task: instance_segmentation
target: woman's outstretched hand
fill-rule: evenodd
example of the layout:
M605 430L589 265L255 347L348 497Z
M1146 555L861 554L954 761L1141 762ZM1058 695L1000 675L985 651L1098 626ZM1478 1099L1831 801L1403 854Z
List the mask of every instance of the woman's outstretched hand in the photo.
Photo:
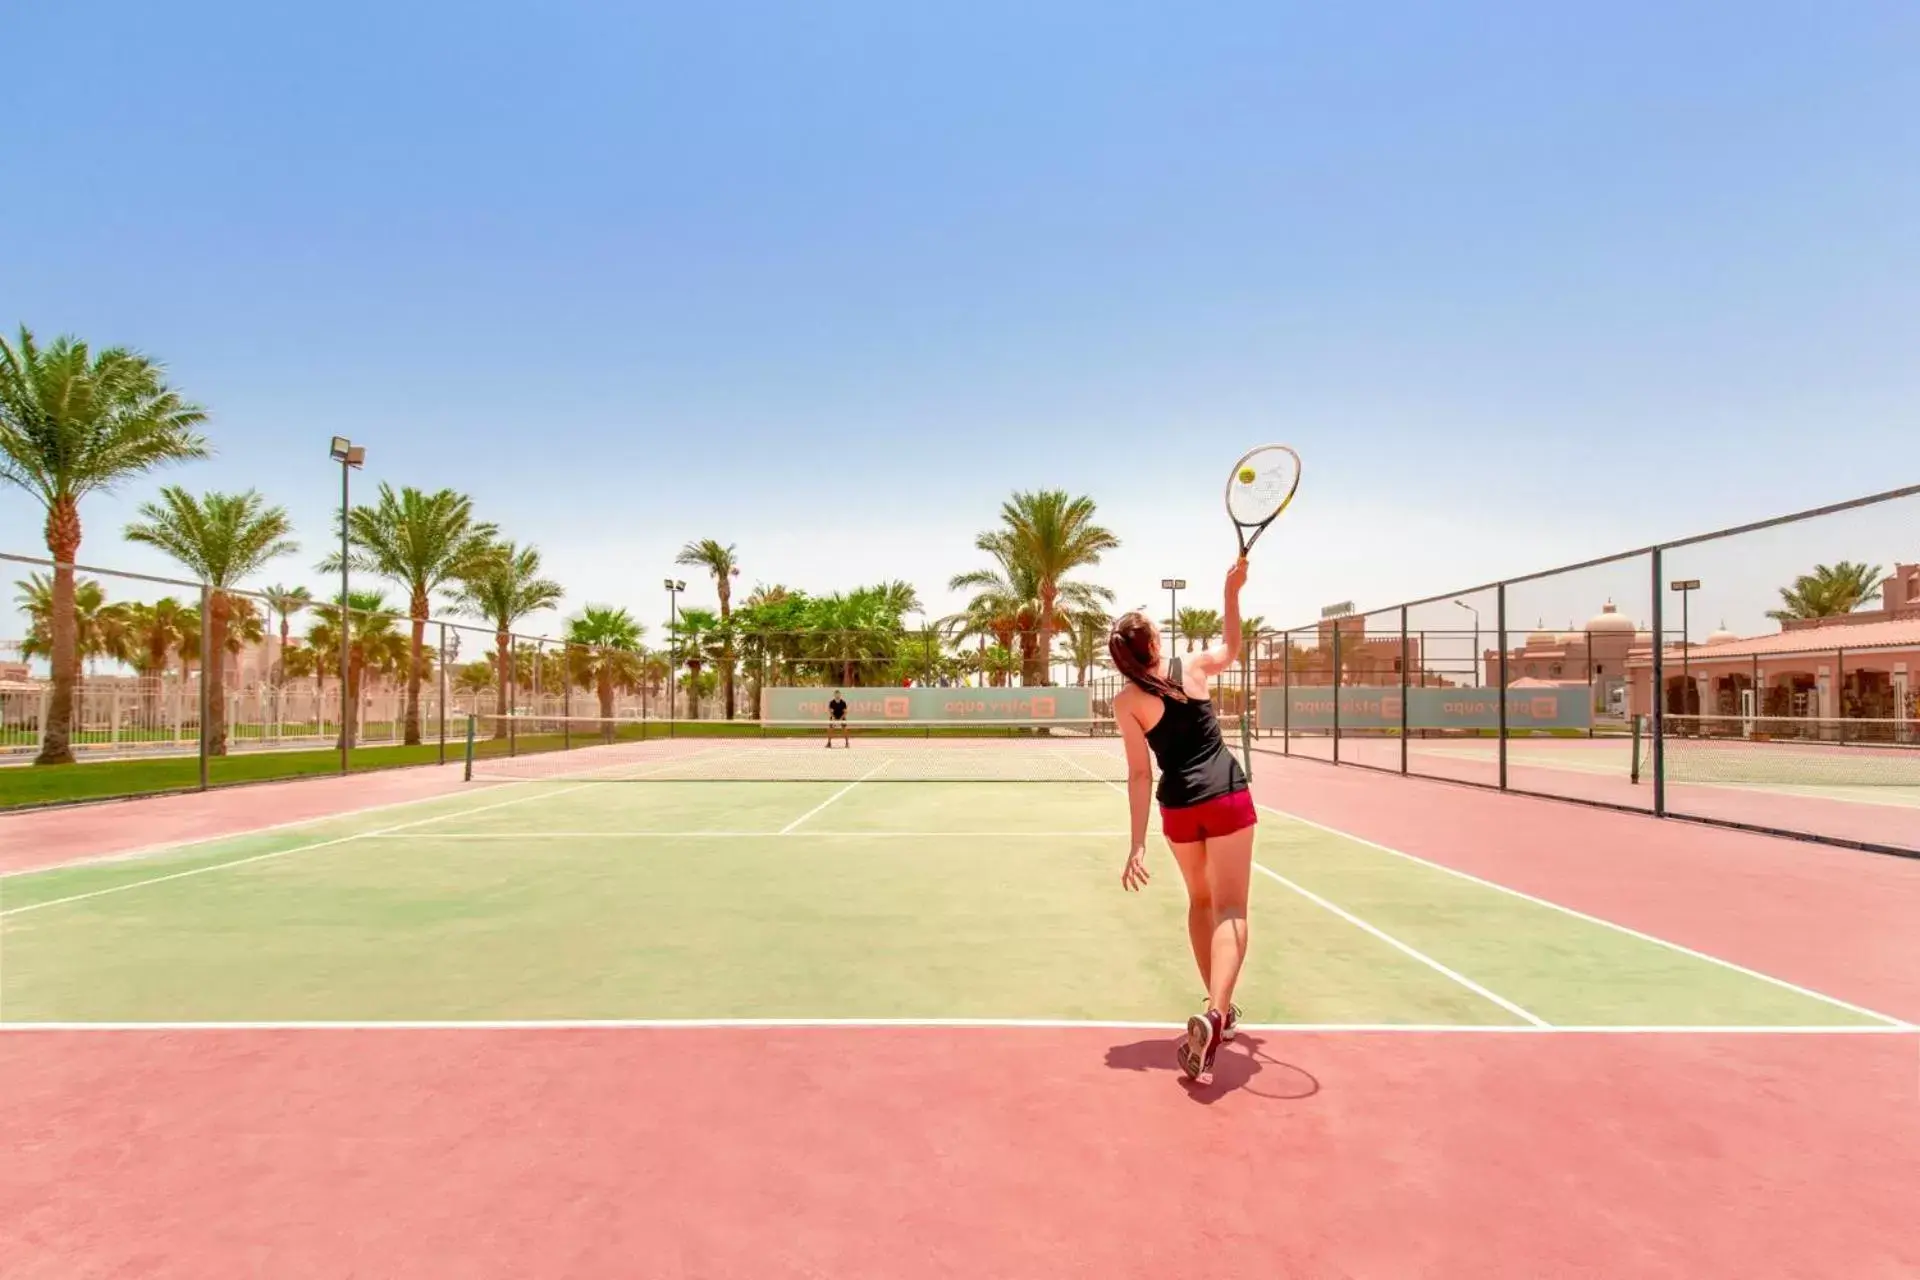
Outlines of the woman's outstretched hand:
M1135 891L1143 887L1150 879L1150 875L1145 866L1145 849L1143 845L1132 849L1129 854L1122 877L1123 888L1129 891Z
M1236 560L1234 564L1228 571L1225 584L1226 590L1229 594L1237 593L1245 583L1248 575L1249 565L1247 559L1243 556Z

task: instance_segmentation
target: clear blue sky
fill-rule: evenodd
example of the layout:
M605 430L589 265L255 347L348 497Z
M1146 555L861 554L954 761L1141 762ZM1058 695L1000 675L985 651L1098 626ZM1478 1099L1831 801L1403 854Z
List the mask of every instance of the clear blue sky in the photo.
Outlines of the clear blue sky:
M1225 465L1251 442L1286 438L1308 458L1304 496L1255 572L1253 609L1297 621L1334 598L1379 603L1920 478L1920 8L1910 4L1433 4L603 6L109 3L12 7L0 93L0 324L137 346L165 360L182 390L211 407L218 459L167 476L198 488L258 487L293 511L308 547L271 577L312 582L335 485L325 440L343 431L371 448L369 479L464 488L513 536L540 544L572 603L615 600L657 625L672 549L694 536L738 542L747 578L821 590L904 576L941 611L946 577L978 562L967 544L1010 488L1060 485L1091 494L1126 546L1099 575L1134 605L1168 572L1211 583L1232 551L1217 496ZM143 487L87 507L86 559L138 568L163 564L117 538ZM1838 551L1880 560L1920 558L1920 521L1906 518ZM21 494L0 493L0 548L38 550L38 513ZM1540 598L1540 612L1585 617L1603 583ZM1810 541L1780 549L1782 567L1837 553Z

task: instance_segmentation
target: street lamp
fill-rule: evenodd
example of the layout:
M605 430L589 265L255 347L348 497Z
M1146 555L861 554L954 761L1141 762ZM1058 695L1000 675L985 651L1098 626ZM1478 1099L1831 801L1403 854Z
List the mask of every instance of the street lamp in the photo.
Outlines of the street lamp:
M339 629L341 700L341 774L350 771L350 746L352 735L351 702L349 690L350 660L349 656L350 624L348 598L350 586L349 545L350 472L363 466L366 453L364 446L355 446L347 437L333 436L331 440L329 457L341 465L341 503L340 512L341 548L341 616Z
M1474 628L1474 664L1476 669L1474 675L1476 687L1483 687L1485 678L1482 668L1484 657L1480 647L1480 623L1477 609L1457 598L1451 602L1468 611L1473 616Z
M1169 591L1170 599L1168 652L1170 657L1177 648L1178 631L1177 592L1187 587L1187 580L1174 578L1162 578L1160 586Z
M670 597L670 622L669 635L670 643L669 698L669 732L671 737L675 713L675 702L674 687L677 676L677 595L686 589L686 581L667 578L663 584Z
M1688 714L1687 707L1695 695L1690 681L1690 622L1689 603L1691 593L1701 587L1701 581L1697 579L1673 580L1669 589L1682 595L1683 625L1682 651L1683 673L1682 714ZM1656 645L1664 642L1656 637Z

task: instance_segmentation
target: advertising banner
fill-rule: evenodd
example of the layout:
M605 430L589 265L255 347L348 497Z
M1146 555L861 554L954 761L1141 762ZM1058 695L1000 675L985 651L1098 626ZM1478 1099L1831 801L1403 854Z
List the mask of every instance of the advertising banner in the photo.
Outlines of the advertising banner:
M1414 688L1405 689L1407 726L1414 730L1498 730L1500 690L1494 688ZM1591 725L1592 692L1585 684L1556 687L1509 688L1506 693L1509 730L1569 729L1586 731ZM1334 687L1260 688L1257 722L1262 729L1330 729L1334 727ZM1367 731L1398 729L1402 723L1401 690L1396 687L1339 687L1339 727Z
M1070 687L987 688L887 688L840 688L840 693L848 705L848 722L913 722L1061 720L1091 719L1093 713L1090 689ZM817 687L774 687L763 690L762 716L771 721L825 721L835 689Z

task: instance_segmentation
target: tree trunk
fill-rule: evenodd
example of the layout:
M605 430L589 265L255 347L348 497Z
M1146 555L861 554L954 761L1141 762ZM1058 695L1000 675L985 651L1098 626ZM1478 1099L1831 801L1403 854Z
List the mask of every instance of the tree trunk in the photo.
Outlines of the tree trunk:
M687 683L688 703L688 719L697 721L699 717L699 703L698 680L701 669L701 663L694 661L686 664L690 673L690 678Z
M602 654L601 667L597 681L597 691L602 721L602 733L605 741L612 742L614 738L613 705L614 699L614 688L611 668L608 664L607 655Z
M214 591L209 594L209 615L204 624L209 627L209 649L211 658L202 674L208 689L208 723L203 727L209 756L223 756L227 754L226 707L224 701L224 682L226 662L225 644L231 601L224 592Z
M508 714L508 685L510 673L510 634L503 629L496 632L497 658L497 694L496 705L497 717L493 735L494 739L506 739L508 726L505 718Z
M1043 685L1051 683L1051 647L1056 615L1057 585L1043 581L1041 585L1041 608L1037 641L1036 667Z
M411 644L405 707L404 745L417 746L421 741L420 716L420 694L423 677L424 635L430 603L426 591L414 592L411 601Z
M70 764L75 760L70 746L78 663L74 565L81 539L81 528L76 501L62 497L50 508L45 525L46 542L54 565L51 605L51 690L46 719L42 727L42 748L34 763L41 765Z

